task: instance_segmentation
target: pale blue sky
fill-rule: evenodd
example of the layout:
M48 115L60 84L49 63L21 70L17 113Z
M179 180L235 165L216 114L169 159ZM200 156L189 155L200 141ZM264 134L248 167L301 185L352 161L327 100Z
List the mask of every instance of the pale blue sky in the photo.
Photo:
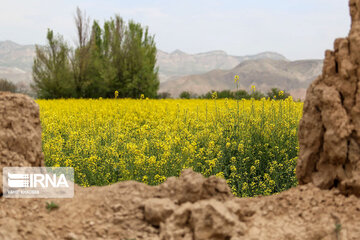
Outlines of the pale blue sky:
M323 58L325 49L332 48L334 39L346 36L349 30L350 22L347 0L176 0L65 0L61 1L41 0L0 0L0 40L11 40L23 44L45 44L46 29L50 28L64 36L67 41L73 43L76 37L73 17L77 6L86 11L91 18L102 21L118 14L126 20L132 19L137 22L149 26L150 33L155 35L155 39L158 49L169 52L179 49L188 53L196 53L214 50L223 50L232 55L239 55L254 54L264 51L276 51L291 59Z

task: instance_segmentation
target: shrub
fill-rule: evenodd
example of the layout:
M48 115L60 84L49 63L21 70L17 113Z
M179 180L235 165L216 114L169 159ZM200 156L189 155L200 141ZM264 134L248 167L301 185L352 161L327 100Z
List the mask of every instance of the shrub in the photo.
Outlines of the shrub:
M161 92L160 94L159 92L157 98L160 99L166 99L171 98L171 94L168 92Z
M187 91L183 91L180 95L179 97L182 99L190 99L191 97L191 93Z
M6 79L0 79L0 91L6 91L15 93L17 91L17 87L11 82Z

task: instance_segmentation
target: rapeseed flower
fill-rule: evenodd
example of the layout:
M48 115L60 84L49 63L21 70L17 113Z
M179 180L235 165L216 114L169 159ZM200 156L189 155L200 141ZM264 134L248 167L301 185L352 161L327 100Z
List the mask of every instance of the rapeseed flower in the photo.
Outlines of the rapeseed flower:
M178 176L183 168L191 168L205 176L215 175L225 178L235 196L253 196L271 194L297 185L296 172L296 159L299 150L297 141L298 123L301 117L303 104L295 102L290 99L276 101L226 100L218 99L214 92L214 100L146 100L143 94L139 99L112 99L96 100L86 99L36 100L40 107L43 149L46 166L69 166L75 169L75 182L83 186L104 185L126 180L134 180L153 185L163 183L169 176Z
M239 80L239 77L240 76L236 75L234 77L234 81L236 84Z

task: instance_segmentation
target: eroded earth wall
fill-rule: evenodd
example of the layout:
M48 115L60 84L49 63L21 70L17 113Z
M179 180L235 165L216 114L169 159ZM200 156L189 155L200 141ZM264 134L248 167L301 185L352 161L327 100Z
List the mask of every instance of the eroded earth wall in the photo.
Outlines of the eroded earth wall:
M41 141L41 128L39 114L39 107L32 98L21 94L15 94L3 92L0 92L0 187L0 195L2 192L2 178L3 167L20 167L43 166L44 157L43 157Z
M347 38L340 38L335 40L333 51L326 51L322 75L315 80L308 88L303 111L303 116L300 122L299 135L300 152L296 172L300 184L305 184L311 182L321 189L329 189L335 187L339 189L344 195L353 194L360 196L360 80L360 0L350 0L350 13L352 22L350 32Z

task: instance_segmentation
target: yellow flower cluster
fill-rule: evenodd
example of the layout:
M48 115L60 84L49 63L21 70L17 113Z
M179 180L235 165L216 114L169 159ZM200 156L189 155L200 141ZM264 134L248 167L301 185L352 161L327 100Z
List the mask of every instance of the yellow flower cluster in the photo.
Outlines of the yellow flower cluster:
M183 168L191 168L207 177L213 175L226 179L234 194L238 196L246 196L267 195L287 189L297 184L295 173L296 157L298 152L297 131L303 104L294 102L291 98L279 101L269 100L218 100L214 94L213 100L174 100L128 99L120 99L39 100L42 129L43 149L47 166L70 166L75 168L75 181L84 186L105 185L124 180L135 180L154 185L164 182L169 176L178 176Z

